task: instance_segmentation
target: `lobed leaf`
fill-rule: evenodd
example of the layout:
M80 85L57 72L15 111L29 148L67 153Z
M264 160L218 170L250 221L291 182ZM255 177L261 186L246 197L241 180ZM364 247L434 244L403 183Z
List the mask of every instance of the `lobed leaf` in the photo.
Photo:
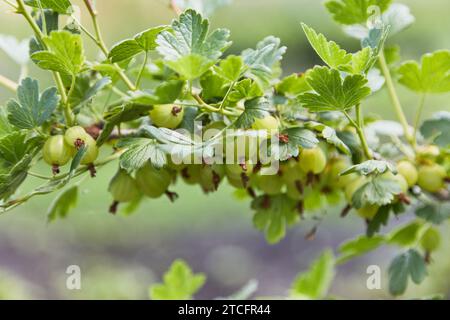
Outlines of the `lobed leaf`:
M155 284L150 287L150 298L154 300L191 300L193 296L204 284L206 280L205 275L201 273L195 274L193 273L191 268L182 260L176 260L171 266L169 270L164 274L163 278L164 282L160 284Z
M340 175L346 175L350 174L355 173L366 176L373 175L380 175L389 172L395 173L396 175L397 171L394 165L386 161L380 160L369 160L362 163L353 166L341 173Z
M262 196L255 199L252 203L252 208L256 211L253 220L255 227L259 230L264 232L267 242L271 244L279 243L285 236L287 227L292 225L298 221L298 215L295 210L296 203L285 195L278 195L276 196Z
M338 69L342 66L347 65L352 61L352 55L341 49L339 45L333 41L328 41L323 34L319 34L315 32L315 30L306 25L307 24L302 23L302 27L311 45L320 57L330 68L334 69Z
M390 293L396 296L403 294L406 290L408 283L409 277L414 283L419 284L424 280L427 275L426 264L424 258L420 254L420 253L413 249L411 249L406 252L394 258L389 267L388 274L389 272L389 289Z
M282 59L287 49L286 47L282 46L280 47L281 43L280 39L272 36L268 36L257 44L256 49L248 49L243 51L241 55L248 69L247 76L252 77L263 84L267 84L272 78L276 64Z
M361 102L361 100L370 95L371 91L367 86L367 79L361 75L348 75L343 81L338 70L318 66L307 73L306 79L308 83L314 91L314 93L304 93L299 96L298 100L306 108L313 112L334 111L345 111L352 108Z
M157 45L157 51L164 57L164 61L167 66L180 74L187 80L191 80L199 77L214 65L223 52L231 44L228 41L229 35L229 31L225 29L218 29L209 34L209 22L194 10L188 9L178 19L173 22L171 31L166 30L161 32L157 37L156 41Z
M401 65L398 71L400 77L399 82L411 90L420 93L443 93L450 92L450 50L441 50L433 53L424 55L421 60L421 65L414 61L408 61Z
M239 128L250 128L253 124L256 119L260 119L270 115L271 106L269 102L266 98L256 98L245 102L245 109L243 113L238 117L234 123L234 127Z
M330 13L335 21L341 24L347 25L362 24L367 22L372 13L368 10L372 6L376 6L380 8L381 12L383 12L388 9L392 1L393 0L332 0L326 2L325 5L327 9Z
M37 65L41 68L46 70L50 70L73 76L75 76L80 73L83 67L85 59L83 46L81 36L77 34L73 34L67 31L54 31L47 37L43 39L49 50L35 52L31 56L32 59L37 61Z
M40 95L39 90L39 85L37 81L30 78L27 78L22 81L17 90L18 101L14 100L10 100L7 104L9 114L8 118L10 123L20 129L32 129L40 126L50 118L57 106L59 101L59 97L57 94L57 89L53 87L46 90Z
M159 144L156 140L152 139L144 138L128 138L130 139L123 140L119 142L118 147L126 147L126 151L122 155L120 159L120 164L121 168L126 170L129 172L142 168L145 164L149 163L155 167L160 168L164 166L167 161L165 152L161 148Z
M70 14L72 5L70 1L68 0L25 0L25 4L32 7L37 8L50 9L60 14Z
M156 41L158 35L163 31L169 29L169 26L159 26L157 27L151 28L136 35L131 39L127 39L120 42L112 47L108 56L112 63L122 62L120 61L128 60L141 53L150 51L156 49L157 46Z
M397 181L381 177L375 177L365 184L358 189L354 194L352 198L352 203L355 208L358 209L368 206L376 205L379 206L384 206L392 203L396 195L401 194L401 188Z

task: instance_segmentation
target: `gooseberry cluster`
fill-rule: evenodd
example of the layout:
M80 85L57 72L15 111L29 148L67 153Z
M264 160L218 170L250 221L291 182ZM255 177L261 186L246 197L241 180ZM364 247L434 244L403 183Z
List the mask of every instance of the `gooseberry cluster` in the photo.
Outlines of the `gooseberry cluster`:
M100 167L114 161L118 162L117 172L110 181L108 190L114 199L109 212L116 213L120 203L129 203L134 210L144 197L154 199L166 196L173 202L178 196L172 189L177 181L199 186L204 193L216 192L224 181L251 199L255 226L263 232L270 243L282 241L288 227L302 219L321 218L327 211L339 209L344 217L352 211L357 213L367 224L367 234L340 248L345 261L345 249L352 257L374 249L381 244L396 244L410 249L392 262L392 278L400 273L404 261L417 263L409 269L424 270L439 242L437 226L449 218L450 144L449 137L450 115L444 112L422 122L421 117L426 95L450 92L450 51L444 50L425 55L421 62L409 61L397 66L400 54L386 44L391 31L399 32L413 20L407 7L386 1L363 0L359 1L329 0L327 6L335 21L345 26L344 31L361 41L361 50L351 54L309 26L302 24L306 38L325 65L282 77L281 61L286 49L278 38L270 36L238 55L221 56L231 44L229 30L219 29L210 32L209 21L194 9L176 10L177 17L170 26L153 27L116 44L109 51L102 38L94 4L89 0L83 0L94 25L95 35L74 16L70 1L6 1L18 15L23 15L35 33L30 45L30 59L40 68L51 72L56 86L40 93L37 81L27 77L20 84L0 78L0 83L17 93L17 98L7 102L7 112L0 111L0 211L9 211L36 196L63 190L49 209L49 217L65 217L71 208L73 193L82 181L72 184L74 179L90 171L92 178ZM364 115L364 100L384 87L388 89L399 122L385 122L375 130L378 119ZM392 71L396 71L399 83L422 96L414 128L410 127L396 91ZM414 222L400 230L403 239L398 240L396 234L374 237L390 220L390 214L399 215L406 212ZM94 40L103 56L100 60L87 61L83 47L83 34ZM46 184L20 197L16 192L29 175L46 180ZM50 166L53 175L47 176L32 170L41 158ZM402 277L390 291L398 295L405 290L408 277ZM381 16L374 22L369 9L378 3ZM60 27L59 16L69 16L70 24ZM270 172L266 155L278 166ZM401 25L391 17L406 16ZM416 244L421 244L424 256L417 252ZM70 162L68 172L60 172Z
M67 129L64 135L60 134L52 136L45 142L42 153L43 158L46 163L52 166L52 170L54 174L60 174L60 166L66 165L82 148L83 152L79 164L88 166L91 172L92 176L95 176L95 168L94 163L98 156L99 152L95 139L85 131L85 129L79 126L75 126Z

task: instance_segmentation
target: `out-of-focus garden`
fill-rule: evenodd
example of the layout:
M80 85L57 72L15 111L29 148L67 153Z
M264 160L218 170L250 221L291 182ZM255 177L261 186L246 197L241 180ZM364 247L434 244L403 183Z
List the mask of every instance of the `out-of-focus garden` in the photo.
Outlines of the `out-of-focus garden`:
M253 279L259 283L255 296L278 296L286 293L297 273L305 269L321 250L327 247L335 248L343 241L364 232L365 226L362 220L349 216L343 219L338 216L342 208L330 209L325 220L305 223L289 231L287 238L275 246L267 245L262 234L254 229L248 200L239 200L225 183L218 192L205 196L200 189L186 186L181 182L173 188L181 196L173 205L168 199L146 200L132 216L107 214L111 198L106 191L109 179L117 168L113 164L99 170L98 178L84 181L78 207L65 219L48 224L46 214L53 195L35 199L23 206L0 217L0 299L29 298L80 299L148 299L148 286L159 279L175 258L181 258L188 262L194 270L204 272L208 278L207 284L196 297L208 299L231 294ZM267 35L276 35L288 49L283 62L284 73L301 72L319 61L307 42L300 25L302 21L322 32L351 51L356 51L360 43L348 37L333 23L323 7L322 0L234 0L232 4L217 11L212 17L212 26L230 28L234 45L227 53L237 53L254 45ZM412 27L391 39L401 46L403 59L418 58L424 53L443 48L450 48L450 18L450 2L446 0L404 0L418 20ZM175 17L166 0L98 0L97 4L107 44L111 45L149 27L168 23ZM340 267L331 292L333 296L355 299L368 298L388 298L386 283L387 266L394 253L389 250L380 249L371 254ZM421 297L437 293L450 294L450 240L448 236L439 252L434 255L429 277L421 287L410 285L406 298ZM0 35L14 35L21 40L32 34L21 17L8 12L8 6L0 2ZM394 112L387 94L384 90L375 95L363 106L367 113L375 113L389 119L394 118ZM380 265L384 276L382 289L369 291L366 287L366 268L371 264ZM71 265L79 265L82 272L82 290L66 290L66 268ZM424 118L439 110L450 110L450 97L446 95L428 98ZM20 71L7 55L0 51L0 73L12 79L18 79ZM398 88L408 117L412 119L419 99L405 89ZM0 87L0 106L13 94ZM88 56L95 57L98 51L87 40ZM42 78L43 74L31 65L29 72L33 77ZM305 240L306 236L313 228L317 228L315 239ZM36 179L21 188L27 189L40 182Z

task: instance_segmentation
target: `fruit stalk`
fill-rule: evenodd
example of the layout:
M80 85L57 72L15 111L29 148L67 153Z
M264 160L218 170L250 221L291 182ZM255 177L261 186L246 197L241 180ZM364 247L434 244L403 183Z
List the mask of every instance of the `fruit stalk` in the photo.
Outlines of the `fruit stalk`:
M360 105L359 104L356 108L357 112L357 122L351 118L351 117L346 111L342 111L351 124L356 130L362 146L364 153L365 157L369 160L373 159L373 156L367 143L363 130L360 125L360 124L357 123L362 123L360 107Z
M383 50L381 50L379 57L379 62L384 76L386 80L386 84L392 101L398 118L403 128L404 133L406 138L409 143L413 144L414 139L411 135L409 129L409 125L405 115L399 98L397 94L391 74L385 58Z

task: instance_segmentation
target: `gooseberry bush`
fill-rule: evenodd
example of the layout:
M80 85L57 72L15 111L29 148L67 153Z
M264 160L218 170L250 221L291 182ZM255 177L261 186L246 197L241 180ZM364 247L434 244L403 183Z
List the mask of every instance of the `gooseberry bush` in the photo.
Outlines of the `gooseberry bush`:
M177 15L171 24L151 28L109 47L104 42L96 8L91 0L81 1L91 18L93 31L81 23L75 6L68 0L4 0L30 27L34 37L25 46L13 41L7 46L13 58L24 67L30 61L48 73L56 86L43 90L38 81L22 74L20 84L1 76L0 83L17 94L0 111L0 213L5 213L40 195L56 193L48 213L49 220L65 217L78 202L81 177L96 179L105 164L116 163L118 172L112 177L108 190L111 196L110 212L133 212L141 202L166 196L173 202L178 196L173 189L177 180L200 188L206 193L217 192L222 184L229 183L240 197L247 197L253 211L254 226L264 234L268 243L275 244L284 238L288 229L306 220L324 219L328 208L341 208L341 215L356 214L366 223L362 235L341 245L335 256L328 250L293 284L292 297L324 299L336 265L386 245L399 247L399 253L388 267L390 292L394 295L405 293L409 280L419 285L426 276L432 253L440 244L440 225L449 219L450 137L450 112L441 112L426 120L421 119L427 96L450 92L450 51L443 50L423 55L421 61L401 61L399 47L391 45L390 37L408 27L414 20L407 6L387 0L330 0L325 4L332 17L347 34L361 43L361 49L351 54L307 24L292 26L303 32L324 65L283 76L281 62L286 49L275 36L268 36L239 55L224 55L231 44L229 30L223 29L211 30L206 16L224 1L171 1L170 5ZM191 298L205 280L203 276L195 275L184 262L177 261L165 277L165 283L151 288L153 298ZM364 100L382 90L388 90L398 122L384 120L364 113ZM396 89L400 84L418 96L419 106L414 123L409 124ZM43 185L28 193L22 194L17 190L29 177L43 180ZM100 51L99 57L85 57L84 41L93 41ZM38 174L33 169L42 162L48 164L48 174ZM405 216L403 224L389 231L384 230L400 216Z

